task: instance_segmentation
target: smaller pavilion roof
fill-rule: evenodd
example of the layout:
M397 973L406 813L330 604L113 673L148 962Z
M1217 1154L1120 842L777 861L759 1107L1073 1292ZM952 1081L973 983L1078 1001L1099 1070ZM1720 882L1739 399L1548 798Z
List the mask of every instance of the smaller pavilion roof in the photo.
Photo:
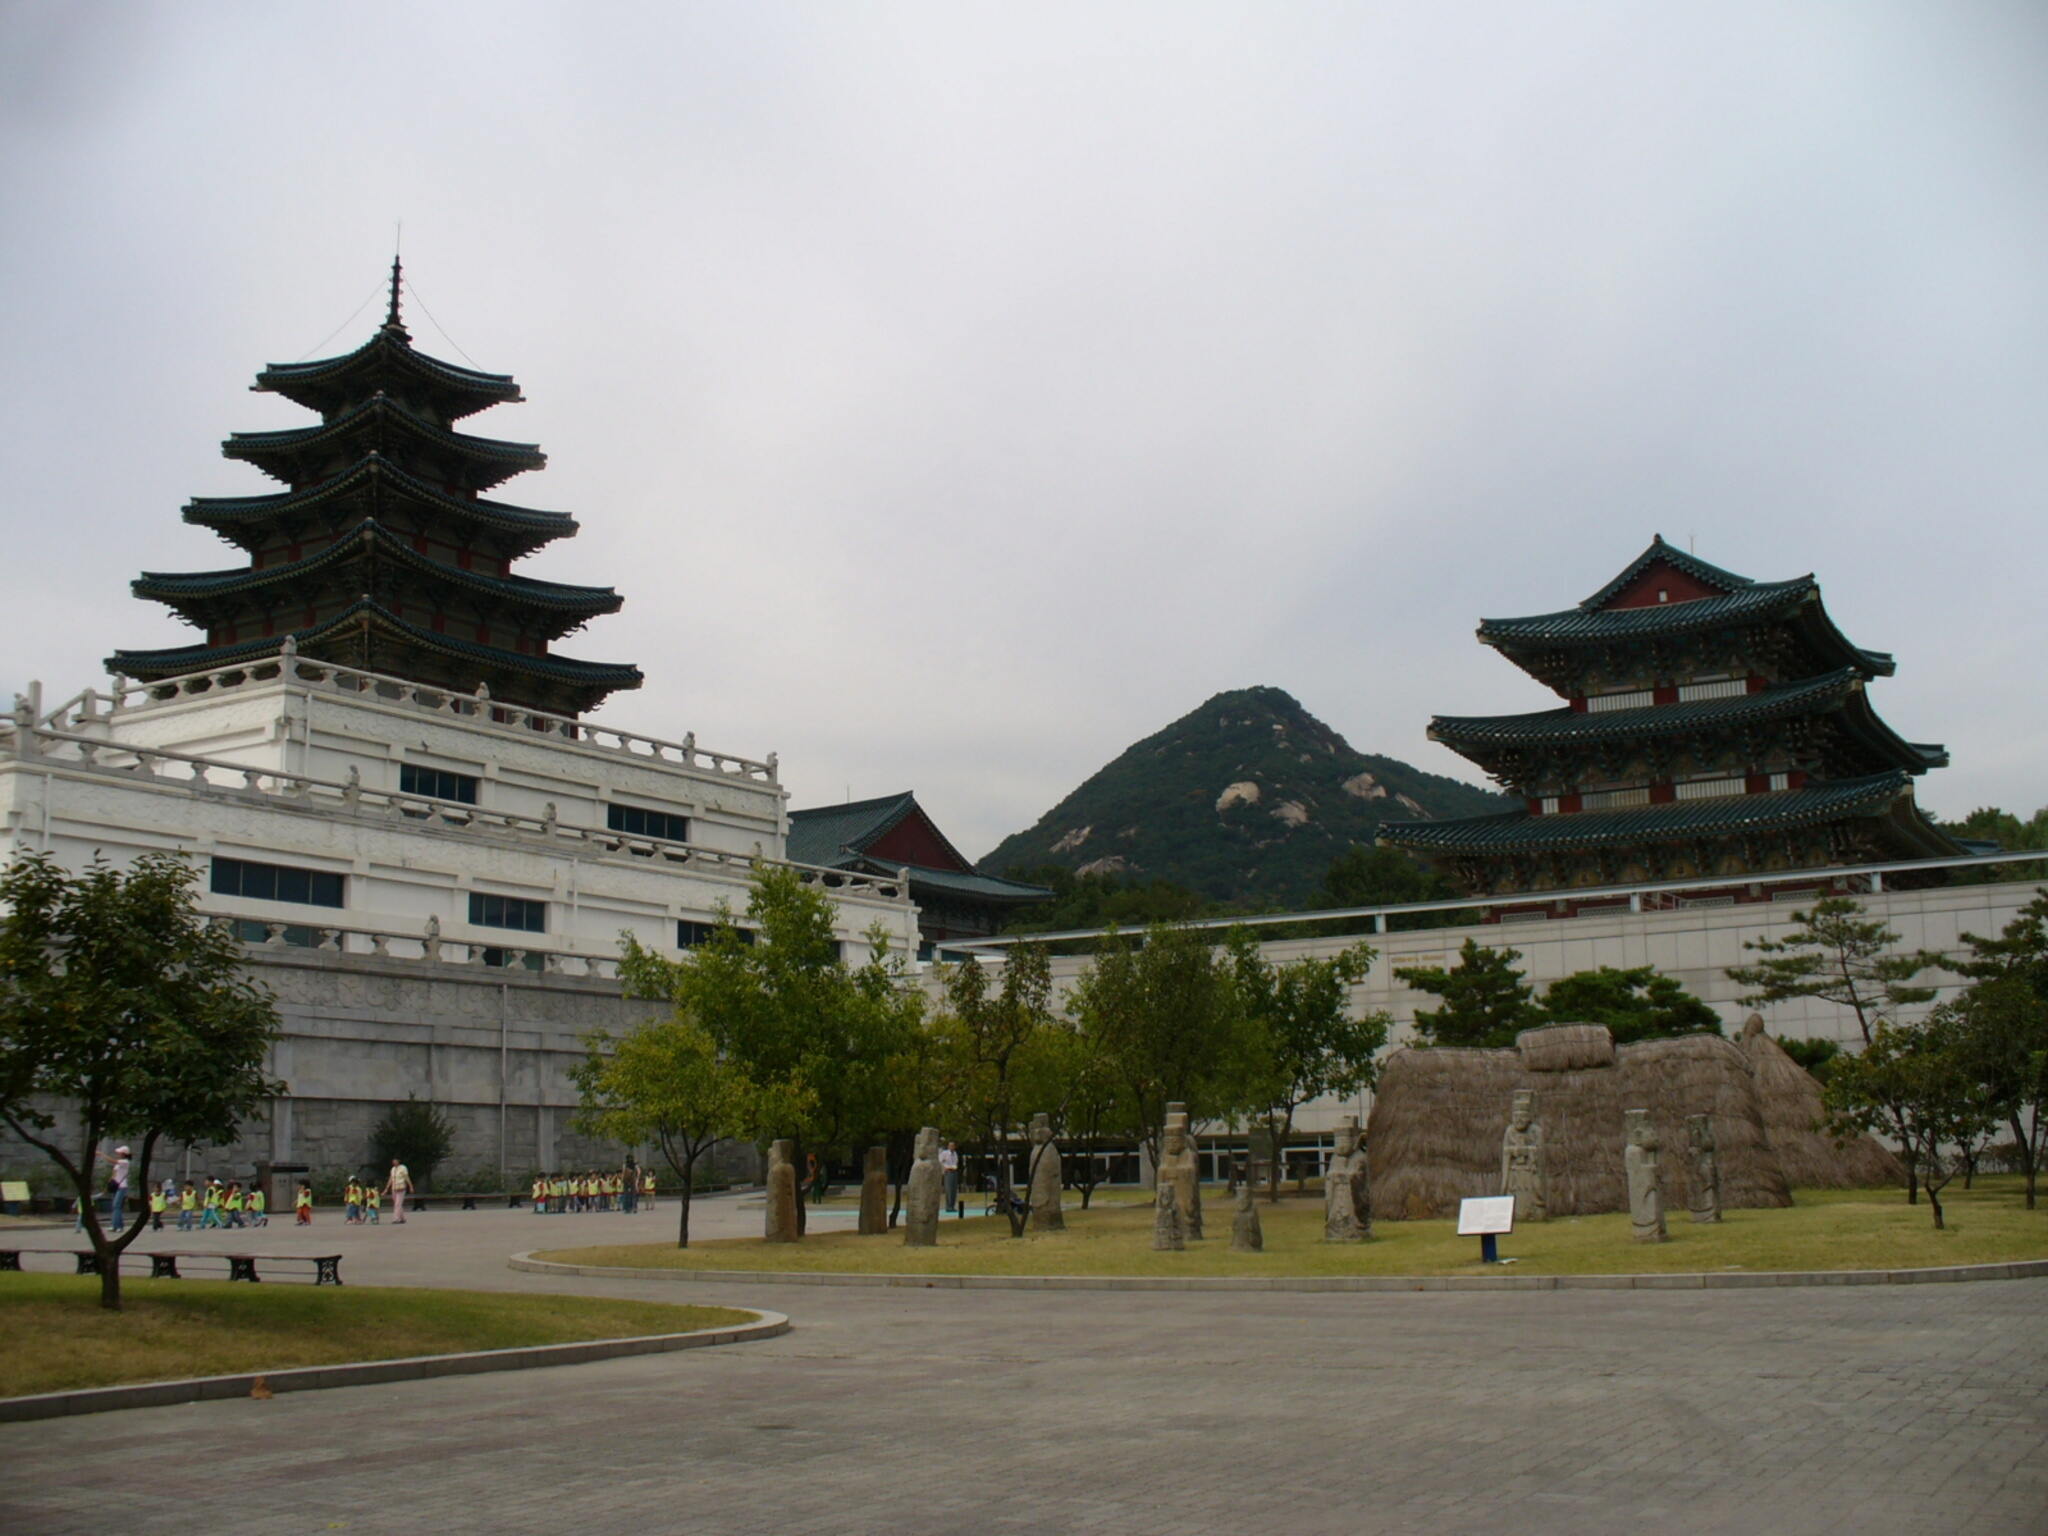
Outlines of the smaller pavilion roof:
M335 443L374 436L381 447L385 432L451 454L478 470L473 488L483 490L519 473L544 467L547 458L537 445L457 433L427 420L388 395L378 394L324 423L301 428L251 433L233 433L223 444L223 456L252 463L277 478L290 479L289 462Z
M918 804L912 791L855 802L791 811L786 856L795 863L892 875L907 867L913 894L921 890L988 903L1026 903L1047 900L1053 893L1045 888L980 873L953 847ZM949 868L869 852L895 828L914 819L958 865Z
M1947 751L1938 745L1910 743L1898 737L1870 709L1863 675L1852 666L1807 679L1775 685L1752 694L1604 712L1578 711L1566 708L1516 715L1468 717L1438 716L1430 723L1429 737L1470 756L1493 749L1574 747L1606 742L1649 740L1677 735L1724 731L1822 712L1840 712L1853 733L1913 772L1946 765Z
M402 327L386 324L358 349L343 355L290 364L269 364L258 375L253 390L275 393L325 415L353 399L372 393L377 379L396 375L420 386L441 404L448 419L455 420L501 403L519 403L525 398L512 376L461 367L415 350Z
M1911 815L1892 818L1924 843L1929 857L1957 851L1951 841L1911 808L1911 775L1899 770L1789 790L1613 810L1537 816L1521 810L1491 816L1444 821L1381 823L1378 841L1429 855L1499 855L1595 849L1636 844L1775 832L1851 818L1884 815L1899 807Z
M298 489L256 496L192 498L183 509L184 522L211 528L232 540L236 529L260 529L280 518L317 511L322 505L373 487L460 519L521 537L528 551L551 540L575 534L580 527L570 514L525 508L483 498L458 497L414 475L374 449L357 462L326 479Z

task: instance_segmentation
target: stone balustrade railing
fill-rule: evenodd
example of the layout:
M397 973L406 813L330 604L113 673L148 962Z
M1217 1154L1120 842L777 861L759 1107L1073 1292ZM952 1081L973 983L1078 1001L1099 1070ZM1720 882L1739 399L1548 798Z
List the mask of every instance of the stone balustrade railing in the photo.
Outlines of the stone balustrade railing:
M247 936L261 929L263 937L244 936L245 947L258 952L306 952L418 961L430 964L617 980L620 965L616 956L588 955L441 937L437 921L431 918L421 932L404 934L381 930L318 924L295 924L214 914L210 919L216 927L234 927Z
M196 793L256 797L272 803L335 814L406 821L421 828L514 837L544 842L562 853L584 858L642 858L679 870L744 884L758 864L794 869L806 885L908 903L908 880L814 867L687 843L632 836L605 828L579 826L559 821L551 802L536 816L364 786L354 768L346 781L337 782L166 749L113 744L103 737L29 723L19 711L0 736L0 745L15 755L51 759L116 775L149 779Z
M39 684L22 700L39 723L61 729L164 702L283 682L309 691L356 696L478 726L538 735L620 755L774 784L779 782L779 763L775 753L760 761L699 747L693 731L678 741L650 737L604 725L494 700L482 685L474 694L463 694L327 662L300 657L288 640L280 656L141 684L117 677L110 693L87 689L54 711L41 710Z

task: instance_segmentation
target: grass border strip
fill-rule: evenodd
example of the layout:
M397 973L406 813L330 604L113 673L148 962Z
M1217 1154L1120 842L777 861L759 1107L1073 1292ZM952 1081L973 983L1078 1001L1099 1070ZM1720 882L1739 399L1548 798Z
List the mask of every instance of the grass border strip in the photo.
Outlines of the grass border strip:
M792 1330L788 1315L760 1308L740 1308L758 1314L756 1323L673 1333L325 1365L94 1388L0 1399L0 1422L16 1422L106 1411L248 1397L260 1376L273 1394L585 1363L616 1358L722 1345L780 1336Z
M993 1289L1211 1293L1522 1292L1566 1290L1695 1290L1933 1283L2048 1278L2048 1259L1900 1270L1804 1271L1586 1275L1324 1276L1185 1276L1179 1277L854 1274L626 1268L565 1264L535 1259L531 1250L511 1256L507 1265L517 1271L598 1278L762 1285L865 1286L947 1289Z

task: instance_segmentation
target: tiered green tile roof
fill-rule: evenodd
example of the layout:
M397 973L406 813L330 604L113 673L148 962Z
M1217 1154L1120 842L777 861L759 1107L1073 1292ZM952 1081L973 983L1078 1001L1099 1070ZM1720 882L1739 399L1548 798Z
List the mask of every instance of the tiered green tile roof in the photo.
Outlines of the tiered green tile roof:
M449 423L523 397L511 377L448 364L415 350L400 315L401 271L395 260L385 323L366 344L341 357L264 368L255 385L321 413L315 426L230 435L222 452L286 483L285 492L262 496L195 498L184 510L185 521L210 528L251 556L245 569L145 574L132 585L138 596L163 602L209 634L202 645L116 652L108 667L146 682L276 655L289 636L303 657L389 673L465 694L483 686L508 703L579 715L616 689L638 686L642 675L630 664L587 662L551 653L550 644L622 603L613 589L552 583L511 574L511 562L578 528L572 517L484 499L477 494L547 462L537 446L454 431Z
M1529 809L1480 818L1381 824L1380 840L1441 861L1473 889L1527 889L1601 879L1721 872L1732 857L1747 869L1758 859L1839 862L1937 857L1959 849L1912 805L1912 777L1948 762L1944 748L1901 739L1871 709L1866 684L1896 670L1891 655L1855 646L1828 618L1814 577L1761 583L1698 559L1659 538L1575 609L1481 623L1478 637L1571 701L1571 706L1520 715L1435 718L1429 733L1529 800ZM1629 809L1597 808L1619 797L1639 801Z

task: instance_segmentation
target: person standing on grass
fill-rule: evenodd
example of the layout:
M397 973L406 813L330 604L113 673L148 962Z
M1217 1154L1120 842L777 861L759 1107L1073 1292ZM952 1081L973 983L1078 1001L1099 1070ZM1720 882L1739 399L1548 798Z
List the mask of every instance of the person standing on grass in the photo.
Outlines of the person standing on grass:
M406 1220L404 1207L406 1195L412 1191L412 1184L407 1166L395 1156L391 1161L391 1167L386 1191L392 1198L395 1224L404 1224Z
M939 1162L943 1178L944 1208L947 1213L953 1213L958 1209L960 1176L960 1162L956 1142L948 1141L939 1154Z

